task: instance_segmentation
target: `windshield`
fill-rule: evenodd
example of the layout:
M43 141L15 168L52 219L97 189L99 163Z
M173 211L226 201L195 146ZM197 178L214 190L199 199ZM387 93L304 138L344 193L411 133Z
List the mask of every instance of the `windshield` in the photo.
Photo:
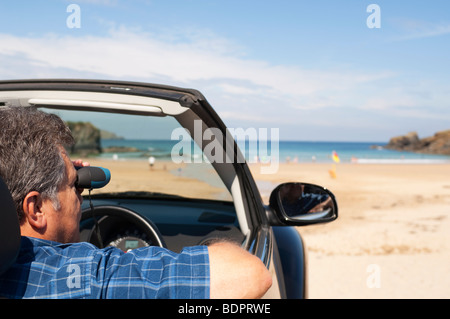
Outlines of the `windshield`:
M93 190L92 194L127 192L154 192L193 198L231 201L231 195L212 166L202 155L201 151L175 119L171 117L157 117L76 111L42 109L46 112L57 114L68 124L76 140L76 144L68 150L72 159L82 159L89 162L91 166L101 166L107 168L111 171L111 181L106 187Z

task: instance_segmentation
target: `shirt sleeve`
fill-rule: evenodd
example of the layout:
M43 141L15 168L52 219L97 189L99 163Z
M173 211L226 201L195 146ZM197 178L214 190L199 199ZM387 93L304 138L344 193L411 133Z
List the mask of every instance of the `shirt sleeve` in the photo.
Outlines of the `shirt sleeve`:
M163 248L151 246L137 249L125 253L116 248L108 248L94 251L90 280L91 298L148 299L162 298L167 299L200 299L209 298L210 286L209 259L208 251L206 246L197 246L185 248L178 254Z

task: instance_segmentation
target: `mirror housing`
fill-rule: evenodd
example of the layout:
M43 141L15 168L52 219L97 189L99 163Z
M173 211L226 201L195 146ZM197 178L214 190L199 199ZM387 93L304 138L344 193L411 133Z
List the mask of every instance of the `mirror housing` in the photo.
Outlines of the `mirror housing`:
M302 226L333 221L338 217L338 207L335 197L331 191L321 186L305 183L283 183L276 187L272 192L270 196L268 216L271 225L276 226L284 225L289 226Z

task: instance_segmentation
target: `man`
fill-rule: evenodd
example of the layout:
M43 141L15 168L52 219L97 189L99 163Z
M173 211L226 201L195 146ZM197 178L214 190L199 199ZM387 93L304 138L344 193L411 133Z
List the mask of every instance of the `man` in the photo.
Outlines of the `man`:
M150 156L148 160L149 160L150 171L151 170L153 170L153 168L155 161L155 157L151 156Z
M207 246L187 247L179 255L160 247L150 247L138 249L125 253L115 248L99 249L88 243L79 243L79 223L81 215L82 190L76 187L76 166L88 165L79 161L71 162L64 148L74 142L70 130L59 117L30 108L9 107L0 109L0 174L9 188L17 207L22 237L20 252L16 262L0 279L0 296L11 298L242 298L257 298L262 296L271 285L271 275L260 260L234 244L226 242L218 242Z

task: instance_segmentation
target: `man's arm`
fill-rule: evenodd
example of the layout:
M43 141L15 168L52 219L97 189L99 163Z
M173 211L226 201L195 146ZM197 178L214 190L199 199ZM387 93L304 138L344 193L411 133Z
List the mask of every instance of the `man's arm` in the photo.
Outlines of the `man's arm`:
M214 299L222 299L231 298L235 299L248 298L261 298L270 287L272 283L272 279L270 273L260 259L233 243L225 242L218 242L208 246L210 262L210 297Z

